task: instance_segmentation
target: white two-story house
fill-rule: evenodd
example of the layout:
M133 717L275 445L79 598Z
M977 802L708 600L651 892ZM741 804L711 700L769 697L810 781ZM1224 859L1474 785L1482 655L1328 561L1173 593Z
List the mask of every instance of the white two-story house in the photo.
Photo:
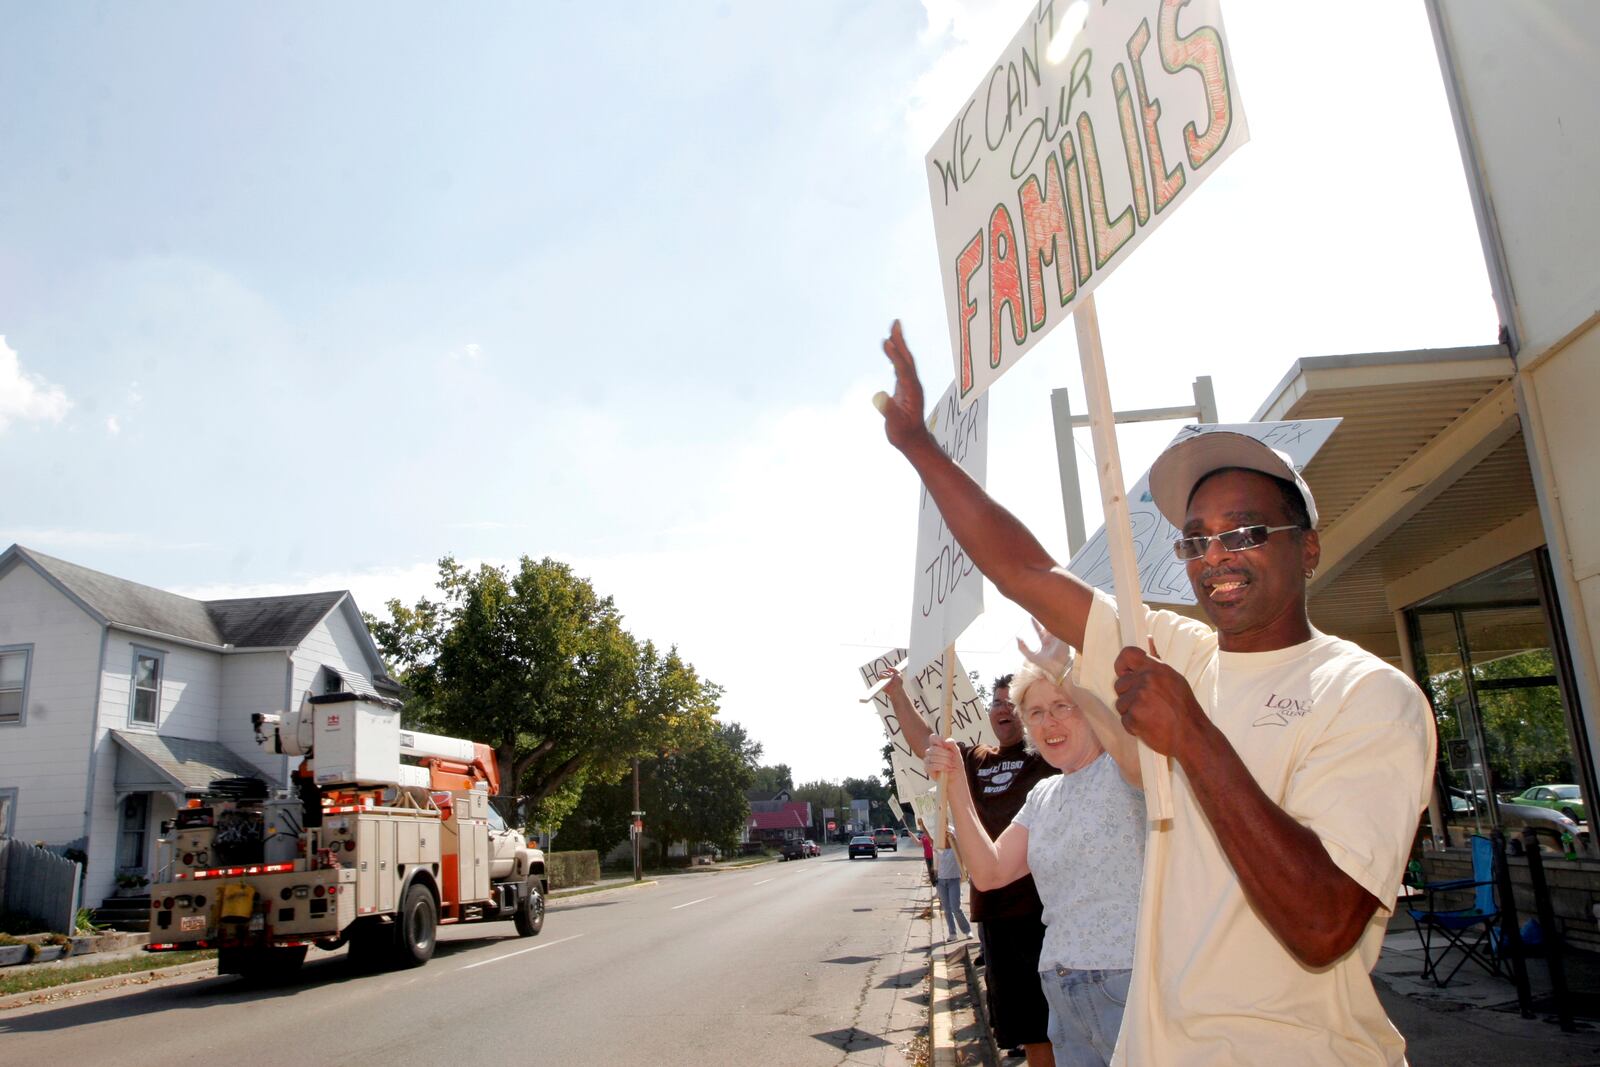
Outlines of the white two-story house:
M118 578L14 545L0 554L0 835L80 849L87 855L84 901L99 901L116 889L118 874L153 877L157 827L215 779L254 776L274 787L288 787L292 761L256 745L250 715L294 708L306 692L367 691L398 695L351 595L343 591L203 602Z

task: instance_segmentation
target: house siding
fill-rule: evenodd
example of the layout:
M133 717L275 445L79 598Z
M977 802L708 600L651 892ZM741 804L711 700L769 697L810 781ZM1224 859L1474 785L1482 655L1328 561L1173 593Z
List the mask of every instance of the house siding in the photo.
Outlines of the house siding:
M361 675L371 680L373 670L364 651L365 640L358 636L341 606L330 613L310 631L293 654L295 667L292 698L297 704L304 694L316 684L318 672L323 665L335 666Z
M0 788L18 790L13 835L18 839L63 846L84 836L85 759L93 717L102 625L27 564L18 562L0 576L0 645L31 645L27 701L22 724L0 726Z
M288 759L256 743L251 718L252 713L283 713L291 709L285 707L291 658L286 652L231 653L222 658L222 695L217 740L259 768L268 782L281 787L288 787Z
M114 889L121 829L119 798L115 788L116 770L121 750L109 732L113 730L139 730L210 742L219 740L219 714L223 669L223 653L193 648L156 637L136 634L112 626L108 632L101 681L101 698L92 758L94 767L88 857L84 896L88 901L103 898ZM160 654L162 663L157 721L154 726L131 721L131 692L133 667L136 650ZM155 860L155 808L164 806L156 800L146 831L146 856Z

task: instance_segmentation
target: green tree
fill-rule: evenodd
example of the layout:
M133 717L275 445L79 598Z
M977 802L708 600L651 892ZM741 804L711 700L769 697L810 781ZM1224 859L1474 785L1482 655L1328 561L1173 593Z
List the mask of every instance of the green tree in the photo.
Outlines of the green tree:
M684 747L640 762L640 798L648 835L660 846L670 841L709 842L731 851L750 812L745 796L762 750L738 723L714 723ZM594 849L604 855L627 839L632 807L631 774L614 783L591 782L562 830L560 841L562 849Z
M406 721L425 729L485 742L495 749L503 792L524 796L530 815L553 827L571 809L587 781L615 781L635 754L663 751L679 732L703 728L716 710L717 688L701 681L673 649L663 656L651 644L639 645L622 627L611 597L601 596L566 564L523 557L515 572L486 565L470 571L448 557L440 561L439 601L424 599L410 607L391 600L388 620L367 620L377 642L412 695L406 710Z
M756 768L754 780L750 788L752 793L760 794L764 798L770 798L783 791L793 789L792 773L789 765L780 763L772 766L760 766Z
M1473 673L1487 751L1485 755L1496 789L1501 792L1519 791L1532 784L1573 781L1573 768L1565 712L1554 677L1555 665L1548 649L1536 649L1473 664ZM1462 672L1458 669L1432 676L1429 683L1442 740L1464 736L1460 713L1467 696ZM1491 683L1511 679L1549 679L1548 684L1496 689ZM1464 774L1457 786L1467 787Z

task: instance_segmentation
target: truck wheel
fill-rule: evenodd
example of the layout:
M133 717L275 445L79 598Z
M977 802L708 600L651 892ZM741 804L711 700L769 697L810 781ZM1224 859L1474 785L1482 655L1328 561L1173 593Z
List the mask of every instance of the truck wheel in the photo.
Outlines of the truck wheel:
M514 922L518 935L523 937L536 936L541 932L545 915L545 901L536 881L530 879L524 886L523 895L514 916Z
M392 948L394 965L398 968L409 968L423 965L433 956L436 945L436 932L437 914L432 895L423 884L413 883L406 891L401 907L397 913Z

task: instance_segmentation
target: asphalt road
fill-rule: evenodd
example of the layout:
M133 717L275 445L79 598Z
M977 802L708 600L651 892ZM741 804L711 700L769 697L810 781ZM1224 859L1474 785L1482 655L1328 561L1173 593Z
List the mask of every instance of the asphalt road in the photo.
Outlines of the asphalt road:
M358 973L339 952L312 959L295 979L269 988L251 987L233 977L195 976L0 1014L0 1063L256 1067L273 1063L415 1065L591 1063L818 1065L894 1063L920 1020L909 1003L926 973L925 954L916 951L912 917L927 897L921 852L884 853L881 859L849 861L839 846L818 858L719 872L685 873L651 886L617 889L552 903L542 935L519 940L508 922L442 929L437 955L426 967L402 972Z

